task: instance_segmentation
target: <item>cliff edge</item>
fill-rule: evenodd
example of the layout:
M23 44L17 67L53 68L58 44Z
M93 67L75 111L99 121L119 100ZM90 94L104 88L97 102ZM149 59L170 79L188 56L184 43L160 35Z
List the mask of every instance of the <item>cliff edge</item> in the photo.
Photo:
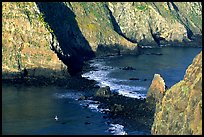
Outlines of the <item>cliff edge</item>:
M151 133L155 135L158 134L163 135L167 134L176 135L202 135L202 50L194 59L192 63L188 68L185 75L183 80L173 86L169 89L165 91L164 97L160 101L156 103L156 108L154 117L154 121L152 126Z
M24 68L29 69L39 68L46 69L64 70L68 67L68 72L73 76L82 70L83 62L95 56L101 55L138 54L139 47L147 46L148 47L169 45L172 46L202 46L201 38L202 32L202 6L201 2L116 2L2 2L2 68L3 72L18 72L23 70ZM32 75L38 74L34 71Z

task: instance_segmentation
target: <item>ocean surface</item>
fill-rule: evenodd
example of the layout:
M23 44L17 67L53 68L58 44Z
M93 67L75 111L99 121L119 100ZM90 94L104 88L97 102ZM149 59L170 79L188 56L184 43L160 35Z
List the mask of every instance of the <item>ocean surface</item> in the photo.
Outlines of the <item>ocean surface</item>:
M186 70L188 66L192 63L193 59L202 49L200 48L192 48L170 47L164 47L162 48L152 49L148 49L142 50L143 54L138 56L133 55L117 56L108 57L95 59L90 61L90 66L95 68L95 70L86 73L81 76L85 77L85 78L97 81L99 86L110 86L111 90L125 96L135 98L145 98L149 87L154 76L154 74L160 74L163 78L167 87L171 87L176 83L183 79ZM127 68L131 68L128 71Z
M53 87L37 88L39 87L18 87L2 85L2 135L8 135L12 134L19 135L93 135L122 135L126 134L131 135L141 135L150 134L150 130L144 127L137 126L138 124L133 121L125 121L121 118L116 120L107 117L103 110L98 108L100 102L94 101L90 99L86 100L78 100L79 97L87 93L83 91ZM192 62L194 57L203 49L199 48L195 48L163 47L165 48L151 49L145 49L142 55L136 56L132 55L114 56L93 59L89 61L90 66L94 67L94 70L84 73L81 77L97 81L99 86L110 86L112 92L116 92L124 96L132 98L145 98L148 89L155 73L161 74L167 86L170 87L184 78L185 71ZM55 115L59 118L56 122ZM127 123L129 122L128 126L122 123Z

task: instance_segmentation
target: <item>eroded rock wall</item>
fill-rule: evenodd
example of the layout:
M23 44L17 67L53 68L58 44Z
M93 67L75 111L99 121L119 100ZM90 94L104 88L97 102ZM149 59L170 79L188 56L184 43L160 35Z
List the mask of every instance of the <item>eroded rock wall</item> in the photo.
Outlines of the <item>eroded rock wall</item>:
M201 135L202 133L202 50L194 59L192 63L188 68L185 75L183 80L176 84L166 91L164 96L160 102L156 104L156 109L154 118L154 122L152 126L152 131L151 129L152 134L156 134L163 135L167 134L178 135Z
M50 50L50 43L51 39L49 30L45 28L47 24L43 20L42 15L39 11L35 3L33 2L3 2L2 5L2 73L8 73L19 72L25 68L29 71L29 68L33 70L36 68L46 69L61 70L63 63L59 60L57 56L54 52ZM37 75L46 75L51 76L51 73L46 74L42 71L29 72L30 76Z
M184 42L184 45L201 46L202 22L202 5L198 2L187 2L183 3L177 2L46 2L4 2L2 5L2 41L3 71L18 71L24 68L42 67L43 68L60 68L62 63L68 66L69 73L74 74L80 71L83 65L84 60L89 59L95 55L120 54L138 54L138 45L143 46L159 46L167 44L175 45L179 45L179 43ZM196 40L196 44L191 43Z
M136 42L142 45L159 45L166 44L170 42L179 41L177 42L187 41L192 38L192 34L202 34L202 11L201 7L202 7L201 3L191 2L182 3L180 2L109 2L108 5L119 27L119 32L132 41Z

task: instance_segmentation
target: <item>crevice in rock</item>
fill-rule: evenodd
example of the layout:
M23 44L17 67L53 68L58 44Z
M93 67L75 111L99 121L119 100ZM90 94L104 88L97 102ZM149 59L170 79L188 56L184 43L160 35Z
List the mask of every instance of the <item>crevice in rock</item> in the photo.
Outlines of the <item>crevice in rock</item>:
M178 7L173 3L175 2L170 2L172 5L175 11L178 12L179 12L179 11ZM168 3L169 3L169 2L168 2Z
M170 7L170 3L171 3L171 4L173 7L175 11L177 19L182 25L184 25L185 28L187 32L187 36L190 40L194 34L193 33L189 26L190 26L187 18L183 17L181 16L183 15L180 15L178 7L177 8L176 4L172 3L174 2L169 2L167 3L169 8L169 9L172 14L174 14L171 9ZM186 22L186 25L185 22L181 19L183 18L185 18Z
M149 20L148 23L151 35L152 35L152 37L159 47L160 45L160 40L162 40L165 39L160 37L160 33L156 30L156 33L154 33L151 26ZM158 29L158 28L157 27L157 29Z
M118 33L119 35L123 37L127 40L133 43L137 43L137 41L135 40L133 40L125 36L122 32L119 25L116 20L108 6L105 4L104 5L105 7L109 13L110 17L110 20L113 26L114 31Z
M162 15L159 9L154 2L152 2L158 13L162 16Z

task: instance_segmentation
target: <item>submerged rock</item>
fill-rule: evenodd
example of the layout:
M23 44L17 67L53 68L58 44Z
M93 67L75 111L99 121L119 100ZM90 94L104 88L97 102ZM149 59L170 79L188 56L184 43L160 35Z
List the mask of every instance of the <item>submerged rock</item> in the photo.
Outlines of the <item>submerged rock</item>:
M90 122L86 122L84 123L85 125L92 124Z
M161 53L146 53L146 55L164 55Z
M184 135L202 135L202 50L194 59L192 63L188 68L184 77L184 79L179 82L166 91L164 96L159 103L156 104L156 110L154 120L154 122L152 126L151 133L155 135L156 134L164 135L168 134L177 135L181 134Z
M123 70L137 70L135 68L128 66L126 67L120 68Z
M78 100L84 100L88 98L86 97L82 95L82 96L79 97Z
M129 80L141 80L138 78L129 78Z

